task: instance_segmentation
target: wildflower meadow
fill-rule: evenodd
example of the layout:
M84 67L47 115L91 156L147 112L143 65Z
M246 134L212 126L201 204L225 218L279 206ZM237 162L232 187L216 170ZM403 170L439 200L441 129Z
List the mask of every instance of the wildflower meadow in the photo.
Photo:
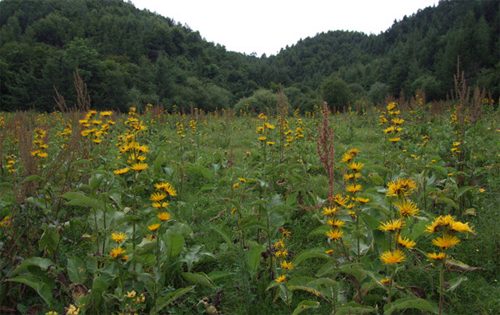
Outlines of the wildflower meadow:
M318 103L310 113L290 108L283 93L279 93L277 106L260 113L247 106L238 112L230 109L205 112L196 108L165 110L160 105L140 104L124 113L91 110L84 89L80 89L79 103L72 107L59 98L60 111L49 113L22 112L0 113L0 313L5 314L300 314L500 314L500 305L500 116L497 102L479 89L467 90L457 77L454 94L446 101L427 103L423 91L411 99L389 99L378 105L357 103L341 109Z

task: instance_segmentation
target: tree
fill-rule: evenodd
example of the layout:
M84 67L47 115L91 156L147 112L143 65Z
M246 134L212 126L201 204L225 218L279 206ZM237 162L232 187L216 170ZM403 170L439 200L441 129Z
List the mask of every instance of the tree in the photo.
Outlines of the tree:
M348 84L340 78L336 77L337 78L329 78L323 82L322 87L322 92L324 101L326 101L329 106L333 106L337 110L343 110L349 103L353 101L353 95L350 90Z

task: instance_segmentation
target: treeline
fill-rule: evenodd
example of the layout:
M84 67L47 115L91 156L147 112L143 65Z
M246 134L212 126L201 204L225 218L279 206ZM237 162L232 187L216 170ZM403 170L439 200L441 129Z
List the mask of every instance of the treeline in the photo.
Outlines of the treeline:
M425 9L394 24L390 29L378 35L368 35L356 32L334 31L301 40L295 45L282 49L277 56L256 56L227 51L224 46L206 41L199 32L166 17L144 10L138 10L132 4L117 0L2 0L0 6L0 108L7 111L33 109L49 112L54 109L55 88L70 105L76 102L76 93L73 84L75 69L87 85L93 107L97 109L111 109L123 111L131 105L162 104L167 110L175 105L179 108L197 107L206 110L241 107L243 103L257 104L264 95L268 100L272 92L282 87L292 107L307 110L322 99L328 99L332 105L343 106L348 102L379 102L388 94L399 95L402 90L409 98L419 88L425 89L428 100L444 98L453 87L453 79L459 56L461 69L465 71L468 83L486 88L498 100L500 82L499 5L498 1L441 1L437 7Z

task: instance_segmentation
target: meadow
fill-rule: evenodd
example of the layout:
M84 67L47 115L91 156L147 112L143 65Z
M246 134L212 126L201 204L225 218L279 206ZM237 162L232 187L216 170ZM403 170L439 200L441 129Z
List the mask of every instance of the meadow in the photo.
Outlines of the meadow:
M425 95L417 95L409 101L390 99L378 106L355 104L341 112L319 103L311 113L290 109L281 93L277 106L259 114L249 108L236 112L229 110L204 112L196 108L166 112L161 106L148 104L130 108L128 113L90 110L82 93L79 105L48 114L31 112L0 113L0 297L2 314L297 314L500 314L500 194L500 117L497 104L480 90L471 91L458 84L454 95L448 101L425 103Z

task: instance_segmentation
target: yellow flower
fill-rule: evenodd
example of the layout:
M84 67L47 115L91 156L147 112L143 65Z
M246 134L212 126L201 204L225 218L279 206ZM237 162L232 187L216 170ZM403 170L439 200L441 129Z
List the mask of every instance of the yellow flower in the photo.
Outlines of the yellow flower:
M174 188L170 183L166 182L162 182L162 183L155 184L156 189L165 191L168 195L172 196L176 196L177 194L176 190Z
M386 263L387 264L394 264L399 263L405 261L405 253L400 250L397 250L393 251L387 251L382 254L380 258L385 266Z
M293 268L293 264L294 263L290 262L289 263L285 260L280 263L280 264L282 268L288 270L292 270Z
M284 249L276 252L275 255L278 258L284 258L288 257L289 254L287 249L286 248Z
M9 227L10 225L10 218L9 216L5 216L0 223L0 227Z
M156 231L160 226L160 225L158 222L157 224L153 224L149 226L148 227L149 230L152 231Z
M77 308L72 304L71 303L69 307L68 307L66 315L78 315L79 313L80 308L79 307Z
M155 202L151 205L155 208L165 208L170 204L167 202L162 202L164 203L159 202Z
M431 253L427 254L427 257L434 260L439 261L443 260L445 257L445 253L441 252L442 253Z
M351 162L349 165L350 169L356 172L359 172L364 166L364 164L362 163Z
M370 202L370 199L366 198L357 197L356 200L361 203L366 203Z
M284 239L281 239L281 240L274 244L275 251L276 250L278 250L280 248L285 248L284 241Z
M267 144L271 146L275 144L275 142L268 141Z
M468 226L469 223L464 223L457 221L455 221L451 223L451 231L456 232L467 232L474 233L474 232L471 227Z
M342 227L345 223L344 221L336 219L335 220L333 219L328 219L327 221L327 225L338 227Z
M157 216L161 221L165 221L170 220L171 216L168 212L160 212Z
M397 242L399 244L405 248L410 249L414 249L412 248L416 246L416 242L411 240L410 239L401 237L401 235L399 235Z
M136 296L136 292L134 290L130 292L127 291L127 295L126 293L125 297L130 298L134 298Z
M387 109L388 111L392 111L397 105L397 104L396 102L392 102L387 105Z
M130 168L135 171L140 172L148 168L148 164L144 163L137 163L133 164Z
M333 207L324 207L323 210L323 214L326 216L330 216L336 213L337 212L337 208L335 207L331 208Z
M391 279L389 278L385 278L380 281L382 284L386 284L390 282Z
M397 142L401 141L401 138L399 137L395 138L389 138L390 141L394 143Z
M452 246L457 245L460 241L457 237L445 234L442 238L440 237L435 238L437 239L432 240L432 243L438 247L446 249Z
M355 193L359 191L362 191L362 186L358 184L359 185L352 184L346 187L346 189L347 192Z
M350 151L346 152L354 157L356 157L361 151L356 148L352 148L354 149L348 150Z
M246 179L244 178L239 177L238 180L244 183L246 183Z
M117 242L118 243L120 243L127 239L127 237L123 232L120 232L116 233L112 233L111 238L113 240Z
M342 160L340 161L345 162L349 163L355 156L351 154L347 153L346 153L342 156Z
M343 231L337 228L331 230L326 232L325 235L331 239L332 240L337 240L341 238L342 238L343 232Z
M402 228L403 224L402 220L398 219L390 221L383 223L385 222L381 222L381 224L379 227L380 230L384 231L388 231L390 232L399 230Z
M333 254L334 252L334 250L330 249L331 250L326 250L325 253L328 254Z
M115 248L113 248L110 253L110 256L113 258L115 258L122 254L126 252L123 248L119 247Z
M394 204L398 209L401 216L409 217L412 216L416 216L417 213L418 215L419 210L416 204L409 200L404 200L401 202L397 202Z
M234 185L233 183L233 188L236 189L240 188L239 187L239 183L235 183Z
M163 192L155 192L157 193L153 193L150 197L150 200L153 201L157 202L161 201L167 197L167 194Z
M291 236L291 232L285 229L286 228L281 228L281 230L283 237L289 237Z
M46 313L44 314L46 315L57 315L59 314L55 311L50 311Z
M259 137L258 140L260 141L264 141L268 138L264 136L263 137Z
M279 283L282 282L286 282L286 275L282 275L280 276L276 279L274 280Z

